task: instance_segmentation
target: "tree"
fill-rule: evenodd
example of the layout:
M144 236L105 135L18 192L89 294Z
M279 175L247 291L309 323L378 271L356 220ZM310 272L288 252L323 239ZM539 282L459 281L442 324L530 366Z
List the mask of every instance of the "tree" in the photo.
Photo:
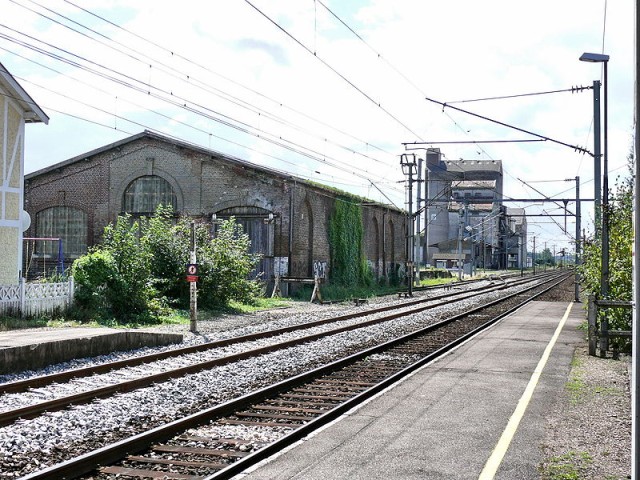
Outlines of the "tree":
M189 291L185 276L185 269L190 257L192 220L186 216L176 221L170 208L160 206L153 217L135 222L127 215L118 217L115 223L105 228L103 243L75 262L72 271L77 285L78 315L85 319L100 318L124 322L135 321L154 321L167 311L167 305L186 307L189 302ZM223 306L234 300L250 304L261 292L261 285L248 277L257 264L259 257L250 253L250 239L232 217L222 223L215 238L211 238L210 225L196 222L195 229L197 258L200 266L198 288L200 306L213 308Z
M541 265L547 265L552 266L556 264L555 259L552 253L549 248L545 248L541 253L537 255L536 262L536 264Z
M630 154L629 159L629 176L617 179L615 188L610 194L607 213L609 230L609 299L632 301L632 253L634 233L633 225L633 158ZM582 262L579 269L582 285L588 294L593 294L597 298L601 298L601 273L602 243L592 235L585 240ZM614 309L608 311L609 325L611 329L631 330L631 316L628 310Z
M137 321L148 321L157 318L159 304L154 301L158 292L153 288L151 280L151 256L144 237L140 238L140 228L138 222L131 222L130 215L119 216L114 224L105 227L103 244L75 262L72 269L72 274L76 282L77 301L80 315L88 319L95 317L104 319L108 317L122 322Z

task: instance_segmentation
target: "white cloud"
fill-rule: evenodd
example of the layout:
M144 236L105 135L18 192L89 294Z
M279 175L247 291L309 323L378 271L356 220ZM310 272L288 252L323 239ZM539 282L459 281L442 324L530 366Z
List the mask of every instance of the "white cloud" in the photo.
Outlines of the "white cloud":
M7 40L0 40L0 47L51 66L71 75L85 84L63 78L0 49L0 60L15 74L112 113L103 114L28 84L23 84L39 104L130 131L142 130L115 118L115 113L132 118L150 127L258 163L347 186L365 185L356 192L387 201L352 171L370 177L401 205L403 201L398 163L403 141L457 141L528 138L523 134L424 100L424 96L447 101L564 89L579 85L588 86L601 75L601 67L577 61L582 51L601 51L605 0L544 0L525 6L520 2L455 0L445 2L361 0L324 2L368 43L362 43L317 2L293 0L251 0L254 4L304 45L304 49L246 2L183 0L180 4L152 1L92 1L81 5L135 33L130 35L61 1L49 1L47 6L122 43L118 49L131 48L127 57L6 1L2 6L7 25L124 74L120 79L205 113L200 115L52 60ZM592 95L590 91L455 105L570 144L592 149ZM440 145L447 158L491 158L504 160L506 193L514 198L525 192L515 177L534 180L581 177L587 191L592 188L593 161L566 147L547 142L530 144ZM633 89L633 0L608 2L605 50L611 57L609 68L609 158L612 171L625 165L630 143ZM28 172L127 136L121 132L51 113L52 123L46 128L29 128L27 135ZM257 134L291 141L317 153L318 162L257 139ZM538 185L549 195L567 190L569 183ZM251 132L250 136L211 119L215 116ZM343 164L343 171L331 167L327 162ZM148 114L147 109L162 112L166 117ZM566 241L557 229L548 233ZM169 50L142 41L136 34ZM321 63L332 66L344 79ZM0 34L17 35L0 28Z

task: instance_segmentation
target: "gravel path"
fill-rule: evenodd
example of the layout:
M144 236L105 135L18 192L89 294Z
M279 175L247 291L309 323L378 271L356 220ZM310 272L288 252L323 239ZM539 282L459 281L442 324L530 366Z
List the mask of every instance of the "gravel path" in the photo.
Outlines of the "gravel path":
M584 344L576 349L567 383L553 410L547 416L546 434L542 449L544 461L540 468L541 478L545 480L576 480L580 479L613 480L630 478L631 452L631 426L630 357L622 356L620 361L589 356L585 338ZM570 282L565 285L564 294L560 296L557 291L553 297L542 299L549 301L573 301L573 286Z
M551 480L568 479L588 479L609 480L630 478L631 409L629 383L628 357L620 361L590 356L586 347L579 347L574 354L573 364L565 390L555 409L548 414L545 443L542 447L543 455L546 460L541 467L542 478Z

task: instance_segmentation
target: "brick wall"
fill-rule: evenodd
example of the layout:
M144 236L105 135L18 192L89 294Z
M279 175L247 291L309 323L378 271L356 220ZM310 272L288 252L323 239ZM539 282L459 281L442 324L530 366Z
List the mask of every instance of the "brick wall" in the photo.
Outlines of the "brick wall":
M334 205L334 193L301 180L248 164L146 132L26 176L25 186L25 207L34 220L27 236L35 236L37 212L49 207L63 205L79 208L88 213L88 245L98 243L104 226L113 221L122 210L123 193L133 180L144 175L158 175L168 181L176 192L178 211L208 221L212 214L231 207L256 207L275 214L273 229L274 257L284 257L289 264L289 276L311 277L313 261L329 262L328 221ZM365 252L375 272L380 276L391 270L391 262L403 263L404 258L404 217L401 211L380 206L363 206Z

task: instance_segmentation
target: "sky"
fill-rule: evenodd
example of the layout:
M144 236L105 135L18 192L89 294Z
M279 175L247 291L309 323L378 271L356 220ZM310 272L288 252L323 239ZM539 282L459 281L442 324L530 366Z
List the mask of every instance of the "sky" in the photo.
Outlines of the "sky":
M27 125L25 148L25 173L33 172L148 129L257 164L318 182L405 209L404 177L399 163L407 145L440 148L446 160L502 160L506 199L575 198L575 177L580 176L580 197L594 198L593 90L574 87L591 87L594 80L604 80L602 64L579 62L583 51L610 55L607 74L609 184L614 187L617 176L626 174L633 133L634 1L580 0L521 2L498 0L188 0L173 2L145 0L0 0L0 61L50 117L49 124ZM534 235L539 249L574 249L575 217L528 217L530 252ZM506 203L510 207L524 207L528 213L562 215L563 209L555 203ZM592 202L583 202L582 228L593 233ZM424 159L424 149L411 151Z

